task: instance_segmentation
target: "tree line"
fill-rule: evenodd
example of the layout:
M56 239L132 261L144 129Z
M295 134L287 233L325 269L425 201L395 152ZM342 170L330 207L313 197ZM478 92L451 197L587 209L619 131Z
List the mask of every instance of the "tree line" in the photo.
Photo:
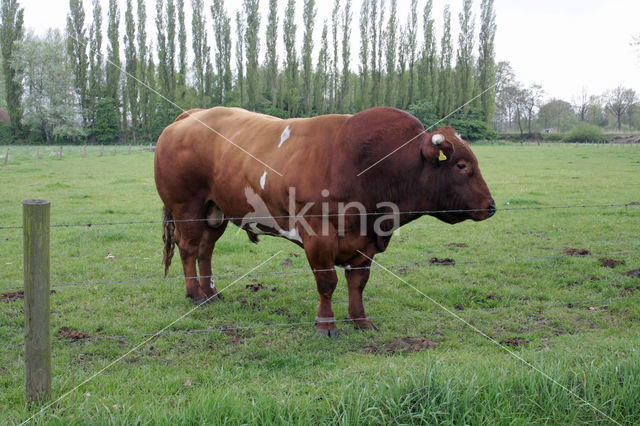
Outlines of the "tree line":
M541 85L535 84L525 87L517 80L514 72L509 63L500 61L496 66L496 102L497 108L493 123L495 129L502 132L517 132L521 137L532 136L542 131L567 132L581 124L585 124L619 131L623 130L632 131L640 128L640 112L638 95L634 90L620 85L601 94L593 94L585 87L569 101L554 98L545 100L545 92Z
M448 6L444 7L442 35L436 34L432 0L411 0L407 17L398 16L397 0L363 0L359 11L353 10L351 0L334 0L330 16L318 20L316 0L288 0L283 16L279 16L277 0L262 0L268 2L266 16L261 16L261 0L243 0L235 17L228 14L224 0L189 0L155 0L155 10L148 12L146 0L109 1L104 15L101 0L93 0L91 10L85 11L81 0L70 0L65 33L51 30L42 38L23 32L23 12L18 0L2 0L0 31L5 105L12 123L2 134L18 140L96 142L100 143L152 141L184 109L220 105L237 106L281 117L297 117L331 113L350 113L381 104L414 111L425 123L449 116L459 106L465 105L451 120L475 121L475 128L488 133L495 109L495 13L493 0L481 0L478 34L476 38L476 17L472 15L473 0L461 0L462 10L454 20ZM156 37L150 41L145 28L148 14L153 13ZM359 52L352 52L351 38L357 29L360 34ZM452 40L452 25L460 25L457 43ZM302 27L295 17L297 7L302 7ZM266 32L259 33L261 19L266 19ZM316 25L322 28L320 40L314 38ZM186 22L186 7L191 7L191 22ZM188 40L187 24L192 32Z

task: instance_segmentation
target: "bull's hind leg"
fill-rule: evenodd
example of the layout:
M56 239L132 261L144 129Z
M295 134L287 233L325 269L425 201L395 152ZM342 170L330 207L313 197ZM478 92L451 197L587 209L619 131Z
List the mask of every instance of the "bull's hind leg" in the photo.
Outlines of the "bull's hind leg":
M200 247L208 226L204 218L204 203L191 203L187 205L174 206L173 210L176 230L175 235L177 244L179 249L184 271L186 288L186 296L192 299L193 303L201 303L214 294L208 285L209 291L203 290L199 282L196 263L201 250Z
M206 296L209 302L213 301L217 298L222 298L215 285L215 281L212 272L212 266L211 261L216 242L221 237L225 230L228 223L226 220L219 223L214 227L207 226L202 236L198 250L198 264L200 276L200 289Z

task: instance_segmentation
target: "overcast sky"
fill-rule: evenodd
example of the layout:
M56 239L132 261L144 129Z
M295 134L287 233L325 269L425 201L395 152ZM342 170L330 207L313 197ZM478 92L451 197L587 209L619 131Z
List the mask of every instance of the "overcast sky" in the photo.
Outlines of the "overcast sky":
M599 94L618 85L633 88L640 94L640 47L631 47L632 36L640 36L640 0L495 0L497 31L495 44L497 60L510 62L519 81L525 86L535 83L541 84L548 98L558 98L570 101L585 87L590 94ZM68 0L19 0L25 15L25 27L43 35L48 28L64 28L68 11ZM447 3L451 8L454 46L457 42L458 15L463 0L450 1L434 0L434 12L438 42L442 34L442 10ZM353 23L351 27L352 53L352 64L358 64L359 40L358 22L361 0L352 0ZM323 19L329 20L333 0L316 0L318 8L315 31L316 59ZM147 0L147 31L151 42L154 38L155 0ZM398 16L400 24L405 25L410 0L398 0ZM261 0L262 16L260 37L264 43L268 0ZM298 39L301 46L302 32L302 0L300 0L296 12L298 16ZM235 14L241 0L226 0L229 14ZM476 20L476 34L480 29L479 16L480 0L474 0L474 12ZM91 21L91 0L84 0L87 24ZM106 30L107 0L101 0L103 4L103 29ZM281 0L279 4L281 26L287 1ZM119 0L122 26L126 2ZM210 25L209 1L205 0L208 22ZM187 26L190 30L191 10L187 10ZM418 8L423 8L427 0L418 0ZM190 6L191 0L185 0Z

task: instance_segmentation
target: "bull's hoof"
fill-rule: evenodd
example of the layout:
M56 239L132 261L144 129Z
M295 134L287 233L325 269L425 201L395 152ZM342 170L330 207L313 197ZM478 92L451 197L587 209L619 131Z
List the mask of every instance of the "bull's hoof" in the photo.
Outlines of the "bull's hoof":
M337 328L335 324L335 317L325 317L327 318L316 317L315 322L316 330L317 334L323 337L337 338L339 333Z
M316 327L316 330L317 334L323 337L336 338L338 337L339 333L337 328L327 329L323 329Z
M378 331L378 327L369 319L365 319L356 320L350 319L352 320L354 324L354 328L360 330L364 331L369 330Z
M211 296L207 296L198 298L193 298L191 299L193 304L195 305L204 306L209 305L217 301L219 301L223 299L221 292L216 294Z

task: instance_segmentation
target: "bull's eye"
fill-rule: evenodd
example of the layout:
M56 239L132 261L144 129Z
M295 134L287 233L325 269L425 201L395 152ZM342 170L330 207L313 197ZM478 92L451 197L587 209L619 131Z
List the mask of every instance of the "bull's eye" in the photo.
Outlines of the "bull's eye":
M464 163L458 163L456 164L457 168L461 170L466 169L466 164Z

